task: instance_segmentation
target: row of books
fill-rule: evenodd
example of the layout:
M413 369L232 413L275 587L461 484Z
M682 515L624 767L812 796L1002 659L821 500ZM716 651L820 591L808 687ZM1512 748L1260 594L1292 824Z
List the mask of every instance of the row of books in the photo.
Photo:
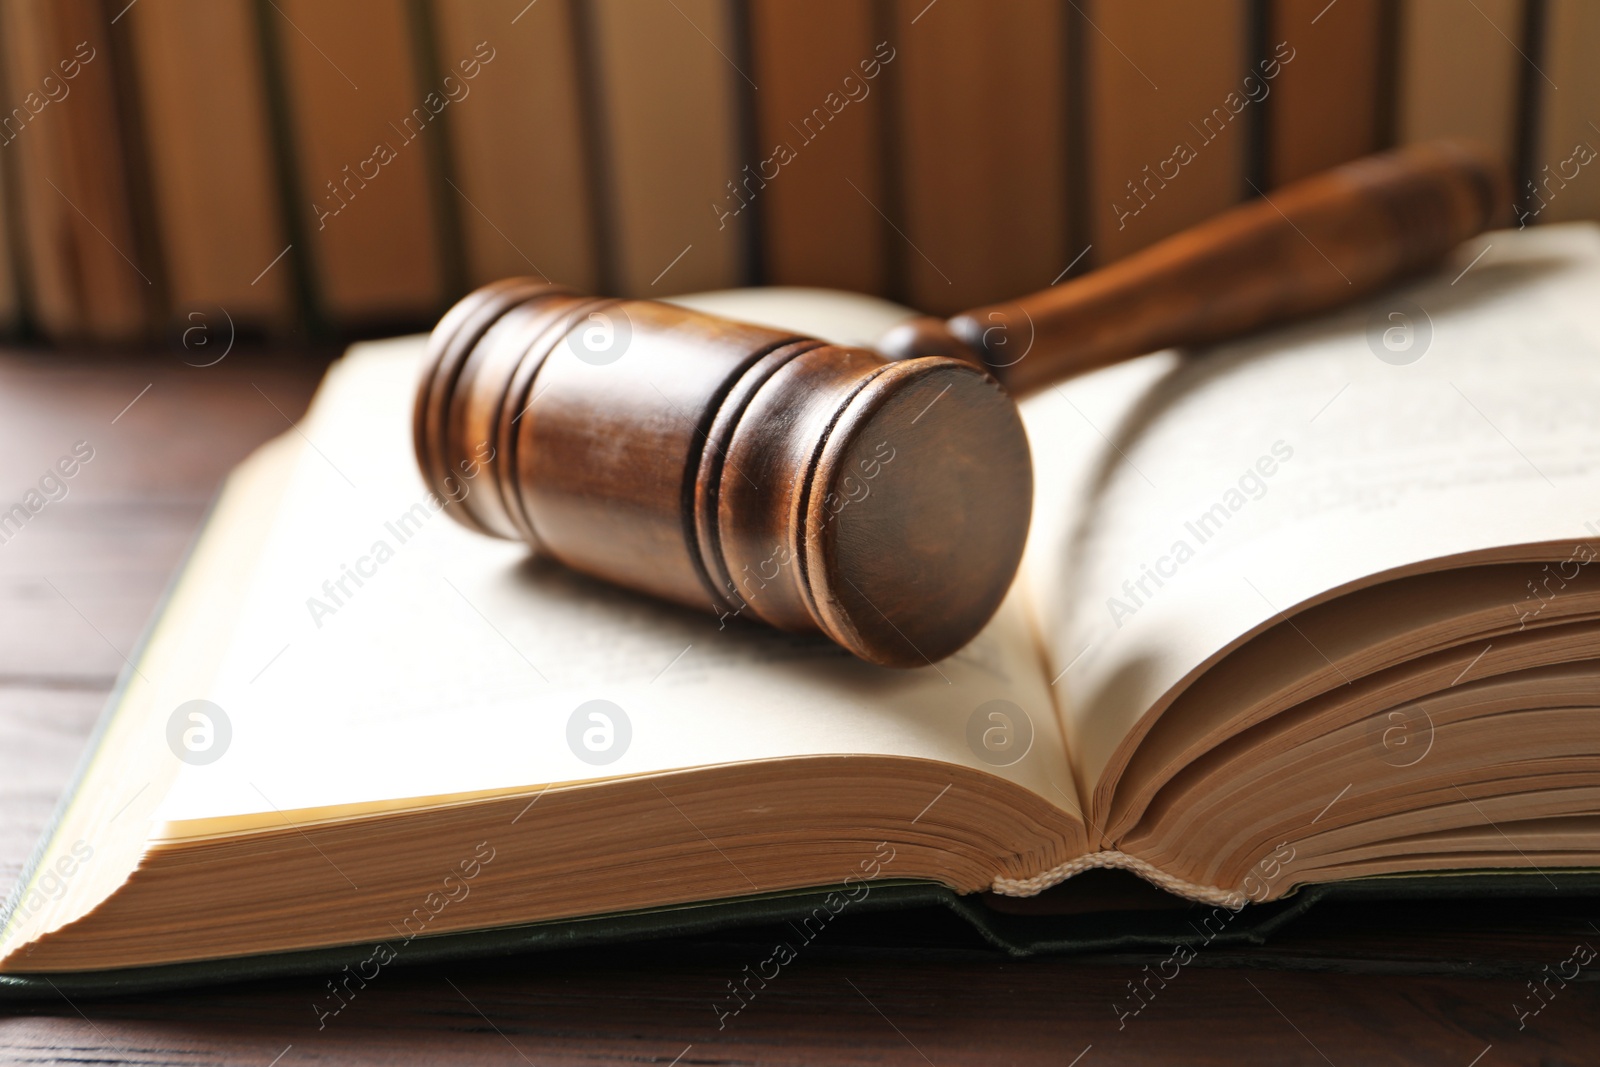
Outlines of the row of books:
M55 340L122 342L153 338L220 310L243 331L329 338L425 325L467 288L510 274L537 274L587 290L644 296L754 284L818 285L882 294L943 314L1037 288L1120 257L1248 196L1385 145L1450 134L1478 137L1503 155L1518 176L1517 220L1542 222L1600 215L1600 177L1584 170L1600 140L1600 72L1581 56L1600 43L1600 6L1580 0L1009 0L752 0L5 0L0 5L0 171L6 215L0 231L0 318L8 328Z

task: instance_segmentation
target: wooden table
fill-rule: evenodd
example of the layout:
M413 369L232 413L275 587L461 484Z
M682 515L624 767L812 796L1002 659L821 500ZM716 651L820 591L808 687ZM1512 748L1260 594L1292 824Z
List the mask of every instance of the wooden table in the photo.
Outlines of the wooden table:
M0 1007L0 1060L21 1062L293 1065L336 1062L791 1064L834 1062L954 1065L1035 1062L1086 1067L1133 1062L1356 1064L1418 1062L1466 1067L1600 1062L1600 989L1591 966L1520 1030L1512 1005L1532 1003L1526 982L1565 960L1579 941L1600 947L1600 901L1326 906L1262 949L1207 949L1120 1030L1112 1005L1159 955L1011 960L995 957L943 915L845 916L721 1031L711 1005L771 940L761 933L388 972L319 1032L311 1003L323 992L307 978L138 998ZM179 354L80 356L0 351L0 510L10 505L77 441L90 441L96 454L69 488L0 549L0 898L8 893L69 775L96 714L227 469L304 410L327 355L240 350L212 368L187 367Z

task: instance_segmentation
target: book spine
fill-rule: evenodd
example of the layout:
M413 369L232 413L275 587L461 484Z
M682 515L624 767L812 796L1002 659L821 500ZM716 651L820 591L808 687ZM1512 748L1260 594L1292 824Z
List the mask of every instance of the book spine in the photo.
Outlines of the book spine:
M14 150L7 150L12 131L8 125L0 125L0 338L25 338L31 331L29 266L23 234L23 210L19 190L19 160ZM9 110L22 95L14 71L15 47L5 43L4 36L13 32L16 19L0 10L0 116L0 124L10 117Z
M1530 141L1534 149L1523 180L1524 202L1518 224L1559 222L1600 217L1600 64L1596 64L1596 43L1600 41L1600 6L1585 0L1546 0L1543 43L1529 52L1537 66L1528 83L1533 91L1534 127Z
M405 0L347 0L336 5L309 0L274 0L261 24L273 36L268 53L278 57L293 164L291 199L296 229L304 236L315 316L338 332L426 325L445 302L444 244L432 182L435 147L425 141L442 137L435 119L452 104L442 84L425 91L419 87L411 14Z
M895 51L880 32L873 7L858 0L823 0L802 6L777 0L758 0L750 6L752 77L762 88L754 96L756 167L768 184L754 204L762 226L763 280L771 284L831 287L883 295L889 292L890 239L897 240L883 213L892 213L884 156L887 131L885 108L893 64L883 59Z
M0 37L6 52L10 98L0 121L0 152L8 153L21 203L21 259L29 276L34 320L46 337L68 341L129 342L147 338L153 331L159 300L161 271L136 219L135 182L118 105L119 85L110 37L111 21L97 0L17 0L0 7Z
M753 199L764 194L769 183L740 157L738 90L757 91L748 71L740 68L733 10L724 0L677 0L672 4L642 4L627 0L592 0L586 13L587 52L594 67L586 81L598 94L594 107L600 132L598 150L605 179L601 211L610 216L612 288L616 295L649 297L739 285L746 276L745 249Z
M23 284L24 274L20 257L21 250L17 232L20 215L16 196L14 159L0 152L0 338L11 338L22 334L25 325ZM0 93L7 99L13 98L10 81L6 76L6 58L0 48Z
M574 48L574 0L546 0L529 7L525 0L437 0L434 7L437 36L434 57L443 76L452 79L462 105L446 113L453 174L448 178L450 195L458 202L467 278L472 287L513 275L531 275L594 292L599 280L592 221L592 182L586 170L579 106L580 74ZM476 62L476 50L487 46L497 57L488 67Z
M168 281L167 323L180 330L223 309L236 326L283 334L294 321L289 270L280 260L289 244L273 179L264 75L250 0L169 0L132 7L124 14L143 110L157 226Z
M976 0L945 0L934 7L917 0L897 0L894 44L902 107L898 125L903 228L912 253L904 257L909 300L924 311L947 314L1046 287L1067 265L1066 86L1064 8L1047 0L1019 0L1001 5L985 5Z
M1383 95L1385 21L1379 0L1346 0L1330 6L1323 0L1268 0L1266 43L1270 51L1283 42L1295 57L1283 65L1266 101L1265 165L1267 185L1276 187L1380 149L1385 120Z
M1087 93L1086 112L1087 225L1093 263L1104 265L1200 221L1237 202L1246 190L1245 173L1251 108L1260 108L1243 81L1250 71L1246 0L1228 0L1202 5L1179 0L1104 0L1082 4Z
M1473 12L1464 0L1404 0L1400 21L1400 67L1397 89L1397 140L1403 145L1440 137L1465 137L1481 142L1509 164L1514 161L1517 129L1518 67L1522 60L1517 51L1523 20L1523 0L1474 0L1480 12Z

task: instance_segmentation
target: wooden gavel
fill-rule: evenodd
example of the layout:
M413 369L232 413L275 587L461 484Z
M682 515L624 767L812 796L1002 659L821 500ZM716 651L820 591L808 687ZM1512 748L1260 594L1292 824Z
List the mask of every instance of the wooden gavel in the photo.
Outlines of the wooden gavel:
M535 279L510 279L478 289L455 305L435 328L415 407L415 453L431 489L458 502L449 513L479 532L524 541L574 569L678 602L799 632L821 632L864 660L902 668L931 663L963 647L999 609L1020 561L1031 513L1032 469L1026 434L1010 395L1160 348L1204 344L1338 306L1435 265L1462 241L1484 229L1505 201L1505 179L1496 163L1468 145L1438 142L1366 158L1284 187L1075 281L949 319L917 319L890 330L874 350L848 347L651 301L593 298ZM470 494L449 489L481 465Z

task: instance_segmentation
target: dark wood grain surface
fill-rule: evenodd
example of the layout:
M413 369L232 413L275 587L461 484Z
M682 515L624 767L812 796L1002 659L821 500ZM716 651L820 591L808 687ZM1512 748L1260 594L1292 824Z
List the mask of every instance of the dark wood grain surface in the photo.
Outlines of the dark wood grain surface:
M1553 974L1581 943L1600 947L1600 900L1325 906L1261 949L1205 949L1119 1027L1117 1007L1130 1007L1128 988L1167 954L1009 960L991 955L948 915L845 916L720 1029L716 1010L744 966L764 958L772 936L763 930L716 938L387 971L318 1030L319 982L299 978L149 997L0 1007L0 1062L294 1065L311 1063L656 1064L1047 1064L1089 1066L1145 1062L1330 1064L1423 1063L1463 1066L1594 1063L1600 1056L1600 963L1535 1000L1526 983ZM185 367L179 354L89 357L0 352L0 510L12 504L79 440L92 443L96 455L0 552L0 896L9 892L79 754L99 708L228 468L303 411L322 368L314 356L238 351L213 368ZM1516 1014L1544 1004L1521 1028Z

